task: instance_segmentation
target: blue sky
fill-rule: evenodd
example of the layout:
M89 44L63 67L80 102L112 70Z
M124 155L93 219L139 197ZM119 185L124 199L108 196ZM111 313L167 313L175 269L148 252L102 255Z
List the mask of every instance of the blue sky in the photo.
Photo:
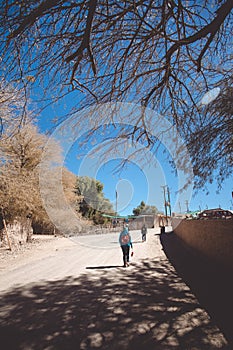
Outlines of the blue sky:
M141 163L140 159L135 158L120 172L116 172L115 170L121 160L120 153L118 150L118 157L112 154L105 161L96 156L95 160L97 164L93 165L93 153L95 156L96 142L90 143L86 150L81 150L75 140L71 146L67 140L63 140L63 146L68 148L64 161L64 165L76 175L88 176L92 176L99 180L103 183L105 196L111 201L114 207L117 205L118 212L123 215L132 213L132 209L138 206L142 200L147 204L156 206L160 211L164 210L163 190L162 186L166 185L170 188L172 211L185 212L187 208L187 203L190 210L213 208L220 206L225 209L229 208L233 209L232 195L233 187L232 179L226 180L222 185L221 191L217 195L217 183L208 184L206 189L198 191L196 195L190 186L188 191L183 194L178 193L180 186L180 178L182 183L182 173L176 178L165 155L161 151L156 158L156 162L153 165ZM75 91L42 111L38 118L38 122L40 131L45 132L49 130L53 127L52 120L59 120L63 115L67 114L74 103L78 104L81 98L78 93ZM50 68L46 72L44 79L36 81L32 84L31 99L39 101L42 99L44 91L49 95L50 75L53 76L54 71ZM32 73L38 68L41 72L41 56L39 55L32 65ZM201 18L206 24L210 12L203 9ZM65 87L66 82L62 80L63 76L58 74L56 77L61 85ZM104 135L98 135L97 140L99 143L103 143ZM221 56L215 56L216 64L221 61ZM215 84L220 77L214 77L211 86ZM85 82L86 74L83 74L81 81ZM58 42L55 50L62 44ZM163 47L159 52L163 55ZM58 94L53 92L55 99ZM118 195L116 204L116 190ZM174 39L177 34L174 30ZM226 65L230 64L227 58ZM190 36L193 32L190 28ZM83 157L77 157L84 153ZM171 25L169 30L173 30ZM153 16L150 20L154 21ZM43 40L41 43L43 49ZM157 65L160 66L160 60ZM106 67L100 67L104 70ZM199 89L196 94L199 95ZM33 36L31 41L34 42ZM132 61L129 65L133 65Z
M165 159L160 159L160 167L151 169L150 174L150 179L148 179L148 174L139 166L136 163L130 162L120 171L115 171L120 163L121 159L114 159L102 164L96 172L92 173L89 166L82 167L82 160L76 158L75 152L71 152L66 159L65 164L69 170L78 175L85 176L91 176L101 181L104 185L104 191L105 195L112 203L115 209L117 204L118 213L122 215L132 214L132 210L139 205L142 200L150 205L155 205L159 210L164 212L164 195L162 186L168 185L170 192L172 211L185 212L188 204L189 210L197 210L201 209L221 207L225 209L231 209L233 206L231 199L231 192L233 188L231 179L229 179L222 185L222 189L217 195L217 184L215 183L207 186L207 189L199 190L196 195L194 189L191 196L183 197L176 204L176 210L174 206L177 199L178 180L171 168ZM91 157L88 163L94 161ZM117 192L117 200L116 197L116 190Z
M132 214L132 210L139 205L142 200L149 205L155 205L159 211L164 211L164 195L162 186L167 185L170 191L171 203L172 211L183 212L187 211L187 204L190 211L201 209L221 207L225 209L233 209L231 193L233 190L232 178L227 180L222 184L222 190L218 193L217 184L207 185L207 189L200 190L195 194L191 185L187 194L182 194L176 193L179 187L178 183L178 179L175 175L166 157L161 150L156 157L156 163L153 167L142 165L138 159L128 162L124 168L117 172L116 169L122 160L120 156L109 155L108 159L102 160L98 157L98 152L94 149L97 145L102 143L105 136L99 134L94 141L90 139L90 143L83 150L76 141L70 145L64 160L64 165L76 175L93 177L102 182L104 186L104 194L112 203L114 208L122 215ZM44 110L38 121L39 127L42 132L49 130L53 125L51 121L64 113L61 102L58 105L50 107ZM66 105L70 104L68 99Z

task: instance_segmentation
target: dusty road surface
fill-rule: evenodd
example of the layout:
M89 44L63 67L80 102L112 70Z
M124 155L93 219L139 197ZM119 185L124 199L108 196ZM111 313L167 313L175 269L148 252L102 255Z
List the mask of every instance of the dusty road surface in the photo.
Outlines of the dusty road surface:
M146 243L142 243L139 231L132 232L134 255L128 268L122 268L122 255L118 243L118 233L74 238L54 238L30 252L6 265L2 264L0 272L0 341L2 349L43 350L73 349L148 350L156 349L161 350L203 350L230 349L228 342L217 326L211 319L189 288L178 275L164 253L160 241L159 229L151 229L148 234Z

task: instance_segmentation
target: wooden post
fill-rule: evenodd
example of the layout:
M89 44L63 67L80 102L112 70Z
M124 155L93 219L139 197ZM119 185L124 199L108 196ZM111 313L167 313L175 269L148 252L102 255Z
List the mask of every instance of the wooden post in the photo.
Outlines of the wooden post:
M3 218L4 229L5 229L7 239L8 245L10 250L12 250L11 244L9 239L8 232L5 219Z

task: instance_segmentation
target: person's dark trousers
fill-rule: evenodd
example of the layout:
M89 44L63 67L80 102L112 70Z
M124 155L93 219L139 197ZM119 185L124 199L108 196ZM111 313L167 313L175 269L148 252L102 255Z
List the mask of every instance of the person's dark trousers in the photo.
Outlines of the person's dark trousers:
M123 254L123 257L124 267L128 261L129 263L129 253L130 247L127 245L123 245L121 246Z

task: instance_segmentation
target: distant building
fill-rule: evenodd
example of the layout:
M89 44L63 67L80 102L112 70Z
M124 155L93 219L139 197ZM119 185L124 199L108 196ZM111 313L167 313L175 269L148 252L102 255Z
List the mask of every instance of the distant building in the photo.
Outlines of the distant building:
M226 210L219 208L214 208L216 209L211 209L205 210L199 213L197 216L198 219L231 219L233 218L233 214L230 210Z

